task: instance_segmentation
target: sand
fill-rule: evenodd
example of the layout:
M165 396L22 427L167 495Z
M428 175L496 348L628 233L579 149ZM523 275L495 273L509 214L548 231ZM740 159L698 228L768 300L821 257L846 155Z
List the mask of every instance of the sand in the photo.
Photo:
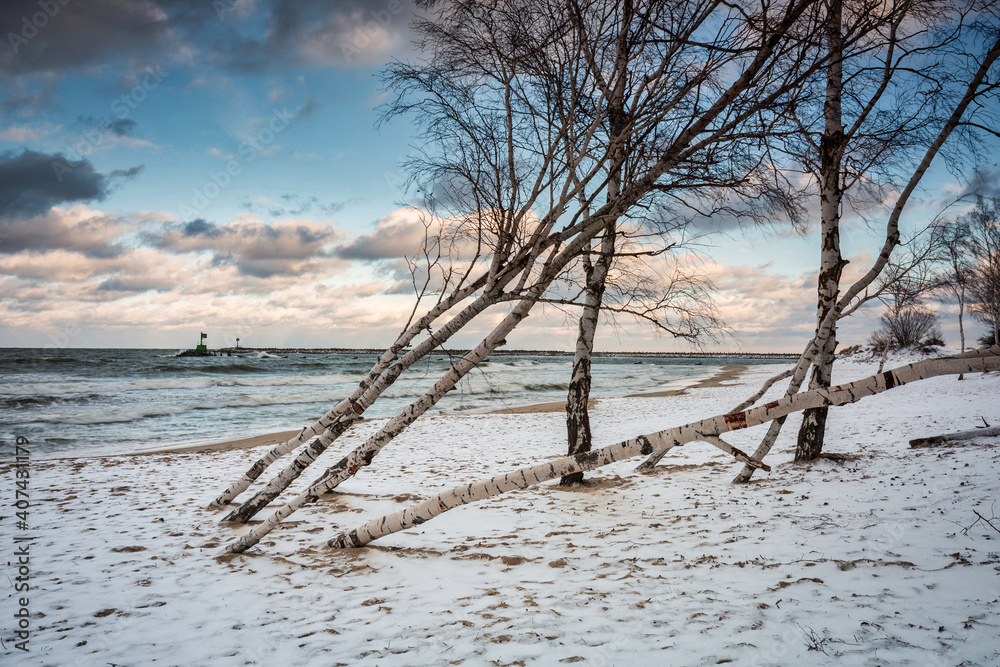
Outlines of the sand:
M789 423L768 460L774 468L749 485L729 484L740 465L710 446L694 443L675 449L652 473L636 474L637 458L589 473L590 486L565 491L552 482L457 509L411 530L388 536L363 549L333 551L324 543L336 534L450 488L556 458L564 448L564 419L557 413L433 416L420 419L338 491L295 513L246 554L219 558L220 548L247 528L217 523L226 512L206 508L209 501L267 449L191 450L152 455L31 461L27 529L15 528L12 505L0 525L8 563L15 547L30 543L30 654L20 653L10 641L16 617L13 598L0 599L0 665L372 665L675 665L909 665L997 667L1000 630L1000 533L977 516L1000 526L1000 443L994 436L951 447L911 449L909 439L1000 423L1000 373L930 378L830 411L826 451L840 455L804 465L791 463L796 428ZM733 384L664 397L603 399L591 415L597 447L724 412L757 389L774 367L752 366ZM386 422L373 418L352 429L282 496L289 498ZM844 363L835 368L835 383L871 375L877 365ZM751 450L766 426L727 435L733 446ZM0 479L13 499L13 463L0 464Z
M297 435L300 430L293 430L276 433L253 436L234 440L210 443L204 442L144 449L119 455L122 456L138 456L176 452L198 453L200 452L225 451L250 448L265 445L273 445L285 442Z
M744 365L729 365L721 368L711 377L702 379L686 387L675 389L626 395L624 398L650 398L676 396L684 394L687 390L697 388L721 387L736 380L748 367ZM524 414L562 412L566 409L566 401L557 401L503 409L491 412L488 414ZM591 399L588 404L592 410L600 403L600 399Z

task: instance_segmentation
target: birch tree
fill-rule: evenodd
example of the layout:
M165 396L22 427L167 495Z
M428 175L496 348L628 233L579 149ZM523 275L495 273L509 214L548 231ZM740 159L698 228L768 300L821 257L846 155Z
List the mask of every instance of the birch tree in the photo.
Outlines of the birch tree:
M874 285L900 242L900 217L933 162L949 139L956 134L962 135L970 154L974 154L976 131L981 130L982 124L993 124L997 87L991 74L1000 55L1000 41L996 27L991 30L982 30L976 43L981 49L980 53L965 53L955 57L969 70L964 81L954 60L942 59L948 61L953 71L943 79L956 88L954 95L937 98L942 106L926 123L923 132L926 143L919 141L909 149L923 151L905 182L886 217L884 241L875 260L865 273L846 290L838 291L834 306L820 318L814 336L807 344L794 367L767 380L757 392L736 407L733 411L741 411L755 404L776 383L789 378L785 396L798 393L811 366L828 340L835 335L836 321L854 312L877 295ZM753 455L753 459L762 460L774 445L785 421L783 417L772 422ZM819 454L813 446L819 441L813 440L796 451L800 459ZM735 479L734 483L747 483L755 469L747 465ZM658 461L661 454L655 454L639 466L640 470L652 468ZM886 64L881 69L883 79L894 74L894 68ZM883 55L885 64L897 62ZM957 27L963 27L960 14ZM996 20L987 14L988 20Z
M817 328L836 305L845 261L841 253L840 229L847 202L856 210L863 209L866 201L881 201L887 188L899 187L900 168L910 166L913 147L930 143L934 121L940 117L940 97L950 94L940 83L945 74L928 53L940 59L940 53L950 46L954 33L931 37L931 29L942 20L932 14L946 6L936 0L896 0L890 3L844 0L828 0L824 39L831 65L826 72L821 119L822 129L814 140L808 116L801 116L801 130L789 144L804 145L805 151L795 151L816 181L820 205L820 264L817 282ZM798 460L814 459L822 451L828 408L822 407L804 412L798 435L796 454ZM830 385L836 345L836 321L827 336L820 339L809 385L812 390ZM845 46L854 34L853 46Z
M659 2L646 3L645 20L657 37L649 38L633 72L628 129L621 137L607 134L609 107L585 66L578 32L566 28L566 3L546 2L448 3L433 19L417 23L428 58L424 64L391 66L388 79L400 96L393 109L414 115L431 139L410 165L435 183L458 181L458 191L485 204L495 200L496 238L500 251L490 254L483 291L503 278L502 292L492 301L510 304L503 320L427 391L362 444L320 475L309 487L231 545L230 551L244 551L295 510L330 490L371 462L381 449L433 405L510 334L600 232L660 192L700 182L706 159L725 157L714 169L730 173L737 188L745 173L763 168L762 127L780 117L811 71L820 66L801 41L815 0L733 6L714 3L677 6ZM628 141L630 158L618 197L607 198L607 159ZM607 3L595 2L578 7L580 11L606 13ZM452 197L442 197L442 207L461 207ZM569 137L578 144L565 151Z
M660 450L667 451L691 442L702 441L757 469L769 469L767 465L730 445L721 438L722 434L763 424L798 411L824 405L845 405L930 377L967 372L1000 370L1000 346L956 357L925 360L842 385L803 392L744 411L720 415L658 432L642 435L589 452L554 460L477 482L462 485L436 495L416 505L392 514L371 520L359 527L339 534L326 543L333 548L358 548L387 535L421 525L451 509L578 472L595 469L622 460Z
M818 326L814 335L793 371L786 395L798 392L810 364L822 357L822 348L835 338L836 320L848 315L874 296L870 289L887 264L900 239L899 221L906 204L949 138L957 132L968 140L967 146L973 147L976 137L968 132L978 126L977 116L991 118L991 106L995 103L996 85L990 75L1000 51L995 27L985 40L980 55L965 53L954 59L945 56L956 56L945 48L938 56L954 71L957 59L974 65L964 84L958 86L961 80L950 71L935 82L946 82L957 88L951 96L947 86L933 97L932 113L911 117L919 120L918 131L906 147L910 151L925 146L922 158L915 165L887 217L885 240L875 262L862 277L844 293L834 292L834 272L820 273L821 279L830 288L820 293L839 295L835 305L818 318ZM903 25L897 18L890 33L889 50L883 49L882 83L876 89L876 95L861 107L866 115L857 117L845 135L845 139L852 129L861 127L858 121L879 109L877 102L883 94L882 90L898 71L909 73L901 58L925 53L923 48L904 49L898 57L893 56ZM798 460L813 458L821 452L826 410L822 407L804 420L796 451ZM781 418L773 422L755 454L756 459L764 456L774 444L784 422ZM881 158L876 150L867 160L848 164L847 175L852 181L864 177L863 166ZM971 31L962 31L962 13L957 12L955 33L970 37ZM753 468L745 468L735 481L747 482L753 473ZM832 234L823 238L830 249L828 267L837 253L832 252ZM924 26L917 22L911 33L921 37ZM951 40L936 39L937 44L947 47ZM818 384L824 382L825 372L816 375ZM875 146L892 146L892 142L874 142ZM949 16L946 5L938 10ZM832 364L832 357L828 357L822 364ZM895 97L911 95L910 90ZM839 237L839 215L836 231ZM890 111L890 121L896 117Z
M971 294L974 301L970 308L974 317L988 326L995 345L1000 339L1000 200L994 198L989 201L978 197L975 209L967 216L970 226L971 236L969 246L973 260Z
M972 277L972 266L969 250L969 244L971 235L969 225L964 221L959 220L939 225L933 230L937 240L936 244L941 248L941 260L944 265L944 271L936 278L934 288L938 295L953 299L958 304L958 321L960 341L960 350L963 354L966 349L964 319L969 290ZM961 374L958 379L963 380Z

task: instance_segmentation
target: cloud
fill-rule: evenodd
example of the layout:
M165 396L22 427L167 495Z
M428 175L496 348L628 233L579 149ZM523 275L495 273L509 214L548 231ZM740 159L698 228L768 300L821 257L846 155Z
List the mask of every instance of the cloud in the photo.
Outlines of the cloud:
M146 165L137 165L135 166L123 169L116 169L109 173L109 181L128 181L133 180L144 171Z
M26 150L18 155L9 152L0 154L0 219L38 215L43 213L54 205L68 202L101 200L107 194L109 183L106 177L96 171L88 160L72 161L61 153L47 154Z
M61 2L45 3L50 9L43 8L37 0L8 0L0 5L0 26L4 26L5 48L0 49L0 74L20 75L31 73L60 73L161 49L172 41L167 13L156 2L125 0L91 0L87 2Z
M975 168L967 186L962 195L966 197L977 195L984 197L1000 197L1000 169L986 165L980 165Z
M419 250L425 238L425 228L418 213L410 208L396 210L379 220L374 231L341 245L336 252L341 257L349 259L393 259L411 256Z
M214 266L234 265L241 273L263 278L281 274L291 275L318 268L316 261L330 258L328 247L342 236L338 229L308 220L282 220L268 225L249 214L237 220L219 225L200 219L173 226L150 240L156 247L176 253L211 252Z
M321 67L381 64L390 52L398 55L408 49L410 40L409 28L415 9L414 0L391 0L375 3L364 0L343 0L333 3L323 0L272 0L264 34L239 33L242 27L237 20L224 50L216 50L216 55L224 60L223 64L246 71L272 68L276 64Z
M134 130L137 124L134 120L126 118L113 121L108 125L108 129L114 134L119 137L129 137L133 136Z
M79 205L68 209L55 207L38 216L0 220L0 254L11 254L27 251L40 251L61 249L75 251L87 256L104 258L118 255L122 249L119 239L127 224L119 219Z
M44 134L41 130L24 126L12 126L0 130L0 141L17 142L21 142L32 141L40 137Z
M278 0L273 6L266 46L270 53L295 54L302 62L310 64L349 64L359 62L380 62L393 47L404 44L408 38L408 29L414 8L413 4L404 0L384 3L372 3L365 0L346 0L333 4L320 0Z
M325 215L332 215L341 211L345 206L346 202L334 202L324 203L314 196L305 197L292 193L286 193L279 197L281 203L272 203L268 198L261 195L253 195L241 203L241 208L258 213L265 213L273 218L288 217L297 218L316 211Z

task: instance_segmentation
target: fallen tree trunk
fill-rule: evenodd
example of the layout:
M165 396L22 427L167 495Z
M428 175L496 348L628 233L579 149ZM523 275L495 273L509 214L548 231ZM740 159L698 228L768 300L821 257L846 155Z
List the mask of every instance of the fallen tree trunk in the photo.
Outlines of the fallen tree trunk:
M452 508L576 473L598 468L620 460L640 455L648 455L660 449L669 449L697 440L717 440L720 434L762 424L805 409L848 404L908 383L940 375L1000 370L1000 345L960 358L944 358L921 361L843 385L800 393L744 411L717 416L651 434L643 435L596 450L529 467L486 480L457 487L439 494L421 503L396 513L372 520L351 531L340 534L327 543L329 547L340 548L361 547L378 538L422 524ZM737 456L754 467L762 467L759 462L732 448L743 457Z
M945 444L950 442L966 440L982 437L987 437L1000 436L1000 427L993 427L991 428L983 428L949 434L935 436L910 440L909 444L911 448L927 447Z

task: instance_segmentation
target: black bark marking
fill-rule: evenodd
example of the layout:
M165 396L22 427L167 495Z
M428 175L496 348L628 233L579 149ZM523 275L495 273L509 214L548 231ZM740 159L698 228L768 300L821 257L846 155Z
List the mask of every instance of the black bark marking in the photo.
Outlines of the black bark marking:
M646 436L639 436L636 440L640 445L640 454L645 455L650 455L653 451L653 447L649 440Z
M898 384L891 370L890 371L886 371L882 374L884 379L885 385L887 390L894 388Z
M575 461L582 466L585 466L599 463L601 460L600 454L596 452L584 452L586 453L581 453L574 456Z

